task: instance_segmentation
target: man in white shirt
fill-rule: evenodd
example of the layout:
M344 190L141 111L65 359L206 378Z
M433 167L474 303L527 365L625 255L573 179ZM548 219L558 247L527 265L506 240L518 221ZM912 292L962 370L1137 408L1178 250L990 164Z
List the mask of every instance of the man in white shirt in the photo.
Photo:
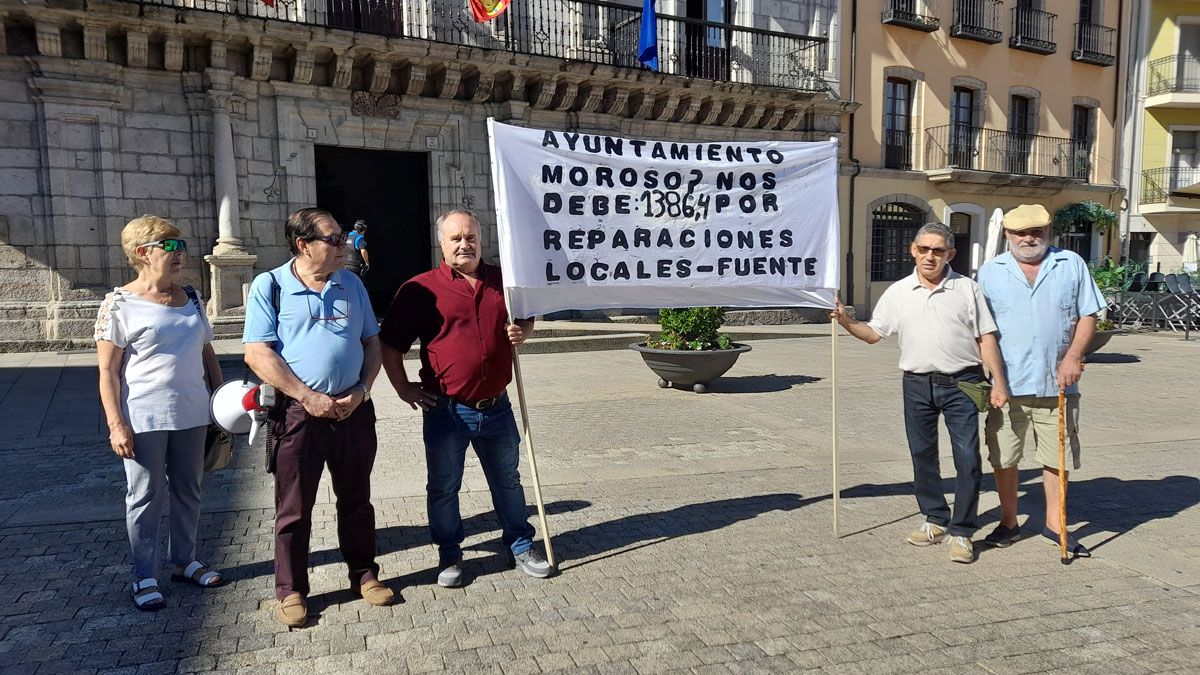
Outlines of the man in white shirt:
M958 382L977 383L984 378L980 366L985 363L995 379L989 401L995 407L1003 406L1008 396L995 334L996 327L980 288L971 280L948 269L956 253L952 231L937 222L920 227L909 249L916 265L913 274L892 284L881 297L869 322L860 322L848 316L840 302L830 316L851 334L869 344L899 333L906 431L914 469L914 486L918 504L927 521L906 539L912 545L923 546L940 543L948 534L951 538L950 557L954 562L969 563L975 559L971 537L977 527L978 494L982 477L977 406L959 386ZM943 416L951 439L956 475L954 510L952 514L941 488L937 423L939 413Z

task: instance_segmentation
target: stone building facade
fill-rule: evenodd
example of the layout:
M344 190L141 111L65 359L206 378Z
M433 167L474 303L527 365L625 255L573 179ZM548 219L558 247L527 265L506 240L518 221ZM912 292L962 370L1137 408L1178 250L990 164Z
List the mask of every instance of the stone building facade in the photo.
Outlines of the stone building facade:
M678 140L823 139L837 134L847 104L837 93L837 14L834 0L737 2L720 17L702 15L715 3L659 2L662 72L640 69L633 56L639 10L596 0L533 1L488 24L471 23L466 4L427 0L323 0L316 4L238 0L163 0L166 4L97 0L0 1L0 273L0 344L15 349L86 343L100 298L132 277L118 241L127 220L147 212L171 218L189 242L188 281L203 291L218 331L234 334L240 326L244 291L253 275L288 259L281 224L289 211L318 203L347 223L367 214L374 266L373 297L384 298L405 278L438 262L432 219L450 207L470 207L482 215L486 257L497 255L486 127L488 117L521 125Z

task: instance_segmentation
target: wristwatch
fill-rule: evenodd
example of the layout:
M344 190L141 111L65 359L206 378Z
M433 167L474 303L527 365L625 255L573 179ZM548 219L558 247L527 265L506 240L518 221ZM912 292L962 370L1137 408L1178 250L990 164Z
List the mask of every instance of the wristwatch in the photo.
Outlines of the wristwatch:
M370 389L360 382L357 386L362 390L363 394L363 398L364 402L371 400L371 393Z

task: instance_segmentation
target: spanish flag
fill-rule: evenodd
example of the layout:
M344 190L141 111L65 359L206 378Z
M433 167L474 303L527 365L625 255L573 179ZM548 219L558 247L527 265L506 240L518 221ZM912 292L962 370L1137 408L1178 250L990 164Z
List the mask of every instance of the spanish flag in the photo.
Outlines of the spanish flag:
M469 0L469 4L475 21L480 23L494 19L503 13L509 6L511 0Z

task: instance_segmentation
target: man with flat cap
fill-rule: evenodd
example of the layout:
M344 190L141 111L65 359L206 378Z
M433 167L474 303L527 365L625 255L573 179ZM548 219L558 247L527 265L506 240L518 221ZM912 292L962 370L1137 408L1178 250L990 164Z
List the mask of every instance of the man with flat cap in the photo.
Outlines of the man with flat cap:
M1009 251L983 264L977 278L998 326L999 343L1010 396L1005 407L990 410L985 426L985 436L1001 505L1001 522L981 543L1004 548L1022 536L1017 520L1017 495L1019 468L1028 432L1032 429L1037 461L1041 464L1046 508L1043 536L1057 544L1063 524L1059 516L1058 443L1058 392L1066 392L1065 432L1070 451L1070 467L1081 468L1078 433L1079 399L1078 383L1082 375L1085 351L1095 331L1098 313L1107 306L1083 259L1075 253L1050 246L1052 217L1044 206L1023 204L1005 213L1003 224ZM1088 549L1068 534L1068 551L1079 557L1090 557Z

